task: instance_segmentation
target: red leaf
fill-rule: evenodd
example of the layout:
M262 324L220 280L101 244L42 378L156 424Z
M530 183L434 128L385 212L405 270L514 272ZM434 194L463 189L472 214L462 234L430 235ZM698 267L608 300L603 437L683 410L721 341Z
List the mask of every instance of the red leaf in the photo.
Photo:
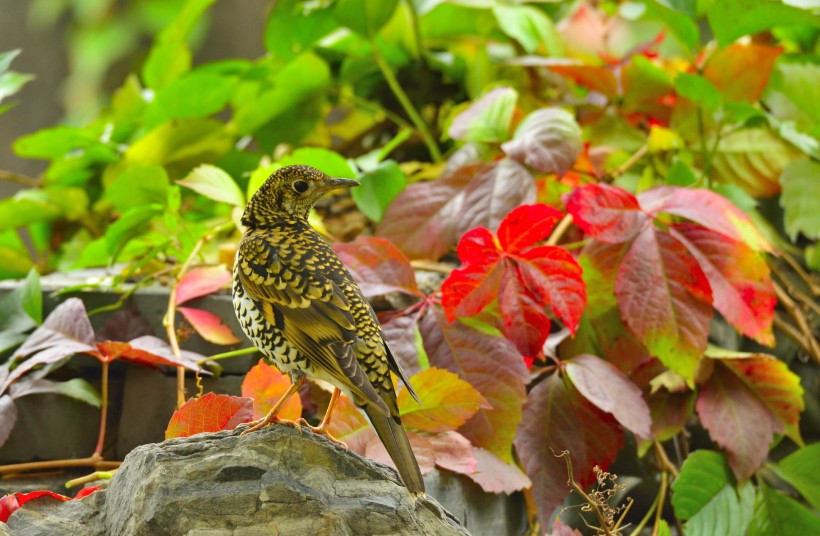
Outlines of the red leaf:
M516 428L521 419L522 404L525 397L525 383L528 379L528 373L521 357L509 341L503 338L487 335L459 322L449 323L439 307L431 307L422 318L420 324L425 349L432 365L449 370L472 385L493 406L491 410L480 409L460 430L474 445L486 449L506 461L511 461L511 447Z
M387 208L384 217L377 227L376 234L387 238L411 259L427 258L437 260L454 246L457 240L456 227L463 209L464 189L474 176L477 166L464 166L447 176L434 181L420 182L409 186L402 191Z
M460 240L457 249L459 260L464 264L472 264L478 266L484 266L497 261L499 257L499 247L493 235L487 228L481 227L477 227L465 233Z
M465 188L462 208L456 219L456 237L461 236L469 230L481 226L494 230L510 211L523 204L536 202L536 188L532 175L521 164L509 158L505 158L496 162L483 165L477 169L475 175Z
M751 476L766 460L774 434L783 432L783 427L772 415L765 406L745 384L734 374L717 363L709 380L702 390L696 404L698 414L703 425L716 443L726 450L729 464L738 480L742 482Z
M81 499L94 493L101 490L101 486L89 486L82 489L75 495L74 499Z
M623 259L616 278L615 291L622 317L629 327L647 347L652 355L656 356L667 366L691 381L698 361L706 347L710 320L712 316L711 291L705 275L695 259L680 242L668 233L651 226L645 228L633 242Z
M501 222L498 227L498 240L502 250L512 253L518 253L526 248L534 245L538 242L547 239L555 225L562 216L561 212L547 205L539 204L522 205L512 210ZM463 263L468 261L459 255Z
M179 305L192 299L211 294L227 286L231 280L231 273L222 265L218 266L193 269L187 272L179 282L177 286L175 298L176 305Z
M230 327L223 323L219 317L210 312L199 309L184 307L177 307L177 309L200 335L206 340L212 343L220 345L229 345L241 342L234 334Z
M333 248L350 271L365 295L369 298L393 292L401 292L419 297L423 297L418 288L415 278L415 272L406 256L387 239L364 236L359 236L354 242L334 244Z
M242 396L253 399L253 418L264 417L292 384L290 377L280 372L276 367L269 365L261 359L246 375L242 382L241 391ZM290 397L277 414L281 418L289 420L295 420L301 417L302 413L301 399L297 393Z
M200 398L193 398L189 400L179 409L175 411L169 423L165 433L165 438L187 437L199 433L233 429L240 424L251 421L253 417L253 399L208 392Z
M646 439L650 437L651 422L649 409L642 396L640 389L613 365L595 356L589 355L580 355L565 362L565 370L572 383L587 400L603 411L611 414L626 428L641 438Z
M449 321L453 321L457 317L465 317L477 314L485 307L498 297L499 291L499 286L506 269L505 263L497 262L493 264L481 265L468 265L462 268L453 270L443 283L441 289L443 306Z
M774 346L774 337L772 331L776 299L769 269L761 253L756 252L744 244L701 226L693 224L679 224L672 227L670 231L673 236L682 242L697 260L708 280L713 293L715 308L740 332L767 346Z
M524 469L531 481L539 519L549 520L555 508L561 504L568 493L566 464L564 459L557 457L565 450L569 451L573 464L574 478L584 489L594 481L593 467L597 465L606 470L623 444L623 432L614 419L591 404L557 374L553 374L535 386L529 393L524 409L524 417L515 440L516 451Z
M637 198L645 211L654 216L662 212L668 213L683 217L698 223L712 230L744 243L753 249L759 251L771 251L771 247L746 214L725 198L711 191L670 186L660 186L640 193Z
M612 243L624 242L632 239L646 226L650 219L648 215L642 210L637 198L623 189L603 184L592 184L575 189L562 197L568 212L573 216L576 224L587 234L603 242Z
M724 99L730 102L744 102L753 103L759 99L769 80L776 59L783 52L783 48L752 43L748 44L738 44L731 45L716 52L709 60L704 68L704 76L720 90Z
M473 453L473 448L468 439L456 432L452 431L426 436L432 446L435 454L435 463L438 467L461 474L471 475L476 471L477 463L476 459Z
M568 78L580 85L598 92L611 99L617 96L617 81L613 71L605 67L595 66L571 60L552 58L543 58L553 63L546 65L551 71Z
M522 282L531 294L540 297L545 306L549 306L573 334L576 330L586 304L586 292L580 267L568 251L557 246L541 246L529 250L515 257L517 269Z
M203 357L186 351L178 358L174 356L170 347L162 340L152 336L142 336L128 343L124 342L108 341L97 343L98 355L102 361L109 363L119 359L149 367L155 367L159 365L182 366L191 370L198 370L202 369L197 363L197 357Z
M46 490L38 490L26 493L20 492L9 494L0 498L0 522L7 522L12 513L30 501L43 497L48 497L64 503L72 498Z
M543 346L550 333L550 319L544 311L544 304L535 301L522 284L518 276L515 272L509 270L504 272L498 292L498 298L499 308L502 313L503 331L507 339L511 341L522 355L533 357L539 357L542 353Z
M489 493L504 493L509 494L530 487L532 483L528 477L512 462L505 462L487 450L479 448L473 448L473 454L476 461L475 472L466 475L481 486L483 490Z

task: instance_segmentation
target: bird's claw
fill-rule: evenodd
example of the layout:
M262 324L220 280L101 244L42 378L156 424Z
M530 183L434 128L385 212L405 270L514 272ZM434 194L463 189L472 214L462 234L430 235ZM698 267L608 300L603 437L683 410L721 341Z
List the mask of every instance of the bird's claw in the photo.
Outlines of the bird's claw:
M298 422L286 419L282 419L275 416L268 417L267 416L256 420L241 424L240 426L249 426L249 428L241 432L240 436L244 436L263 428L273 424L281 424L293 427L301 432L301 427Z
M343 442L339 440L332 436L328 430L328 425L320 425L316 427L312 426L303 418L300 418L295 421L296 426L301 428L302 425L307 428L315 434L324 436L330 441L335 444L340 446L345 449L348 449L348 446Z

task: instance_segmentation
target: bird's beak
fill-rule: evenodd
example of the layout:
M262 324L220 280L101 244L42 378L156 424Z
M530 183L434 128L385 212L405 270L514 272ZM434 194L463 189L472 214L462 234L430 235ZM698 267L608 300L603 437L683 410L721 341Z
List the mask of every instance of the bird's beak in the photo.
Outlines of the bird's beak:
M358 181L350 179L342 178L330 178L327 182L327 189L329 190L341 188L346 188L358 186L361 184Z

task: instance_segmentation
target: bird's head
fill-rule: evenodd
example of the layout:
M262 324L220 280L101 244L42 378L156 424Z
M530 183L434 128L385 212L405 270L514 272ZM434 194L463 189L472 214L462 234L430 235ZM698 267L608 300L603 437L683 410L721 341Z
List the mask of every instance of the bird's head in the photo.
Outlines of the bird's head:
M242 224L247 228L264 227L267 222L284 218L307 218L310 210L321 197L331 190L346 187L359 186L358 182L352 179L332 178L317 169L303 165L294 165L281 168L272 174L252 197L242 217Z

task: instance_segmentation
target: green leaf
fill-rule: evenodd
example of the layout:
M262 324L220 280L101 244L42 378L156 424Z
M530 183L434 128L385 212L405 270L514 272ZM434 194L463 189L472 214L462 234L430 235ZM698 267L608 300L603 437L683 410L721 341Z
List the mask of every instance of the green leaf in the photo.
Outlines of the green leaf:
M498 4L493 7L493 12L500 28L505 34L519 42L526 52L532 54L542 45L545 53L550 56L559 55L562 51L561 40L551 20L542 12L531 6Z
M761 483L754 506L754 515L747 536L787 536L820 534L820 517L796 501L776 491Z
M278 162L281 166L298 165L308 165L314 167L327 174L328 176L338 178L356 178L356 173L344 157L333 151L321 148L301 148L296 150L291 154L284 157Z
M678 94L686 98L703 108L709 113L713 113L717 111L721 104L722 98L719 90L710 82L701 76L687 73L681 73L675 78L674 85L675 89Z
M164 88L158 91L154 99L148 107L145 118L146 125L151 127L172 119L185 118L206 117L221 111L228 103L233 93L235 86L235 79L207 72L192 72L171 82Z
M732 485L726 485L696 514L685 524L685 535L690 536L710 536L719 534L723 536L744 536L752 518L755 499L755 487L748 481L737 492Z
M181 8L179 14L175 20L161 32L150 51L142 70L142 77L147 87L154 89L161 89L190 69L192 56L186 42L193 29L205 12L216 0L187 0Z
M731 471L724 456L718 452L706 450L697 450L688 456L682 465L679 476L673 483L671 500L676 516L685 521L690 519L703 509L727 486L731 486L733 479Z
M164 208L162 205L142 205L130 209L123 213L120 218L110 225L106 231L104 237L107 252L110 256L110 262L112 265L115 261L119 252L129 240L140 234L147 232L148 223L155 217L161 214Z
M368 37L377 33L390 19L398 4L398 0L338 0L336 4L335 17L341 24L362 35Z
M16 49L9 51L0 53L0 101L7 97L16 93L28 82L34 78L32 75L24 74L8 70L14 58L20 53L20 49ZM6 106L0 110L0 115L10 107Z
M667 183L671 185L680 186L689 186L695 183L697 179L695 174L692 169L688 165L678 158L674 158L671 166L667 174Z
M418 392L421 404L414 400L407 389L403 389L398 393L397 402L403 422L406 426L428 432L443 432L456 430L477 412L481 408L487 409L492 408L475 388L456 374L447 370L438 368L429 368L414 375L409 381Z
M764 0L713 0L707 10L707 18L714 34L720 46L725 46L745 35L753 34L779 26L796 25L810 25L816 27L820 26L820 19L808 11L794 7L778 1Z
M361 186L351 190L351 195L357 206L368 218L375 222L380 222L387 207L392 201L407 185L406 177L397 163L391 159L380 163L376 168L365 172L357 176Z
M810 61L789 58L781 56L777 61L769 83L764 94L763 99L767 106L778 119L786 121L794 121L798 128L816 135L820 134L820 107L816 106L820 99L820 64Z
M42 293L39 276L36 270L31 269L22 284L0 298L0 331L9 331L19 333L26 331L42 323Z
M193 118L195 119L184 119L166 123L150 131L133 143L126 152L124 166L128 167L138 165L158 165L167 166L175 164L186 171L196 164L214 161L228 152L233 144L233 139L223 123L213 119ZM115 174L117 170L109 172Z
M778 475L800 492L814 509L820 510L820 483L816 477L820 472L820 441L799 449L782 460L774 467Z
M668 28L681 44L691 53L695 50L699 42L700 37L698 28L692 17L682 10L674 8L677 2L670 2L654 0L641 0L640 2L643 6L643 10L636 10L635 16L638 16L644 20L655 21L659 22ZM623 15L623 7L621 12Z
M264 36L265 47L273 55L283 60L290 61L303 52L311 49L315 43L338 27L333 10L326 7L321 3L308 3L296 0L281 0L275 4L268 19Z
M451 138L466 141L485 143L497 143L509 139L510 133L510 124L515 108L518 95L515 89L508 87L497 87L484 95L458 114L447 131Z
M198 193L216 201L227 203L234 206L245 207L245 198L241 190L232 177L220 168L207 164L202 164L194 169L184 178L176 183L191 189Z
M119 211L123 212L136 206L148 204L165 204L168 196L169 180L165 169L160 166L138 166L128 169L113 180L106 189L105 197L110 200Z
M86 192L79 188L50 187L45 189L32 189L20 190L13 196L0 201L0 231L19 227L38 222L47 221L62 217L71 220L77 219L86 213L88 204L88 198Z
M820 164L810 159L801 159L791 163L784 169L780 179L782 190L780 203L784 210L784 221L786 230L791 240L795 242L799 233L811 239L820 239L820 188L818 188L818 178L820 178Z
M234 119L240 134L244 135L252 133L273 119L290 111L299 109L301 103L322 92L331 83L331 74L327 63L315 54L308 52L296 58L276 74L273 88L262 92L257 95L249 95L245 101L238 105Z
M44 129L16 140L13 147L17 155L24 158L51 159L61 158L70 152L77 152L83 150L99 149L109 153L113 156L117 154L114 148L100 141L95 134L87 130L74 127L59 126Z

